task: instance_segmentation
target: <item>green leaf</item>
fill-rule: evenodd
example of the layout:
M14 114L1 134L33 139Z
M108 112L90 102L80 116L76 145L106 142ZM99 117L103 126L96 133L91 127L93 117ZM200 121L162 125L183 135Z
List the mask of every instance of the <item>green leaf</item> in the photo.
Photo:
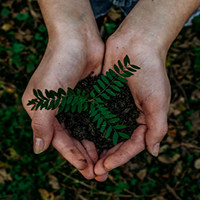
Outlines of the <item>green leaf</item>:
M100 88L96 85L93 85L93 86L97 93L100 93L101 92Z
M105 91L109 94L113 96L117 96L116 95L111 89L106 89Z
M127 127L124 125L114 125L113 128L116 129L122 129Z
M45 94L47 98L53 98L54 99L55 98L54 95L52 95L46 88L45 90Z
M56 93L54 90L50 90L50 92L54 97L58 97L57 91Z
M76 107L76 105L72 105L71 110L71 111L73 114L76 110L77 105Z
M67 100L66 103L69 104L72 102L73 98L73 96L67 96Z
M108 122L104 121L101 127L100 131L101 133L105 130L107 123Z
M52 109L53 111L54 107L55 101L53 98L50 102L50 103L47 109L48 110Z
M110 119L117 116L113 114L109 114L111 115L105 115L104 118L109 119Z
M75 94L74 90L69 87L68 87L67 91L67 95L75 95Z
M2 15L7 15L11 13L11 11L6 8L3 8L1 12Z
M79 104L78 107L77 111L79 112L77 113L81 113L83 109L83 108L82 104Z
M120 73L120 71L118 67L116 67L118 66L114 64L114 70L118 73Z
M36 105L35 110L38 110L39 107L42 106L43 102L41 99Z
M115 131L113 135L113 145L116 145L118 140L118 133Z
M130 136L129 135L122 132L118 132L119 135L124 138L129 139L130 139Z
M46 110L48 108L49 100L47 100L43 103L43 106Z
M37 101L37 99L31 99L33 100L29 100L27 104L27 106L35 104Z
M128 82L128 80L124 78L120 77L117 77L118 80L124 83Z
M103 121L103 117L100 117L97 122L97 126L95 127L99 128Z
M115 123L119 121L121 119L117 118L112 118L114 119L111 119L107 122L110 123Z
M42 90L37 89L37 92L40 97L44 100L47 100L46 96L45 98L42 92L40 91Z
M125 77L129 77L133 75L134 75L134 74L128 71L124 71L124 73L120 74L121 76Z
M119 68L123 71L123 67L124 68L120 60L118 60L118 64Z
M78 88L76 91L77 96L80 96L81 92L80 88L79 90Z
M132 72L136 72L138 71L130 67L127 67L128 70Z
M55 101L54 108L57 108L59 106L60 102L60 98L57 98Z
M84 103L83 107L83 111L88 110L86 109L90 106L89 105L86 101L86 103Z
M118 87L114 85L110 85L111 88L116 91L119 92L121 91L119 87L118 89Z
M61 101L61 102L58 112L59 113L63 111L66 105L67 99L67 97L63 97Z
M113 77L109 71L108 72L107 70L106 75L110 80L113 80Z
M39 98L38 95L37 91L34 89L33 90L34 97L35 95L38 99Z
M70 109L71 108L70 104L67 104L65 108L65 113L67 113Z
M58 89L58 94L66 96L66 92L61 88Z
M107 94L103 93L100 95L107 100L110 100L110 98Z
M36 106L36 104L30 109L33 110L34 110Z
M84 96L86 93L85 89L84 91L83 89L81 96Z
M127 54L124 58L124 64L127 68L127 64L130 64L130 60Z
M106 132L105 137L106 138L108 138L110 135L112 131L112 126L109 126Z
M90 92L90 95L93 99L95 96L95 94L93 90Z
M111 112L107 110L103 111L101 111L101 114L105 116L109 115Z
M98 114L94 117L93 122L97 121L100 117L100 114Z
M110 75L111 73L113 77L117 77L116 71L115 73L112 69L109 69Z
M101 79L106 83L104 84L109 84L109 80L103 75L101 75Z
M92 112L91 113L89 117L93 117L99 112L95 110Z
M102 98L96 98L95 101L97 101L92 103L97 103L95 102L99 103L103 103L105 102L100 99Z
M139 69L141 68L135 65L129 65L133 68L135 69Z
M79 98L78 96L75 96L71 104L72 106L76 104L78 102Z
M28 19L29 15L26 13L19 13L16 15L16 19L20 21L24 21Z
M105 84L99 79L97 80L98 84L102 87L103 90L105 88Z
M122 87L125 85L123 84L119 81L115 80L117 81L113 81L113 84L114 82L117 86Z

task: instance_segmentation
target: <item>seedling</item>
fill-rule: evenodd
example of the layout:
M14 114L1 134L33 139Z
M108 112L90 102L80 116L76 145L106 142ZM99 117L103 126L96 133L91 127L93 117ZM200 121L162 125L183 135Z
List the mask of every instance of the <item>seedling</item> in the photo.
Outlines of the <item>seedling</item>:
M131 77L140 67L130 64L130 58L126 55L123 60L124 66L119 59L118 62L118 66L114 64L114 70L110 69L106 72L106 76L102 75L100 77L97 81L98 84L93 86L95 88L88 95L85 90L78 89L74 90L69 87L66 93L62 88L59 88L57 92L53 90L49 90L45 89L45 95L38 89L33 89L33 92L36 98L29 101L27 105L33 105L32 110L42 109L51 110L55 109L59 107L58 112L59 113L63 111L66 112L71 111L72 113L76 112L81 113L89 109L89 117L93 118L93 122L95 122L97 128L103 133L105 130L105 138L107 138L112 134L112 140L114 145L116 145L119 137L120 136L129 140L130 136L121 131L127 126L123 124L116 124L120 119L116 115L112 114L104 104L104 99L109 100L111 96L116 96L116 92L120 92L121 89L128 80L125 78Z

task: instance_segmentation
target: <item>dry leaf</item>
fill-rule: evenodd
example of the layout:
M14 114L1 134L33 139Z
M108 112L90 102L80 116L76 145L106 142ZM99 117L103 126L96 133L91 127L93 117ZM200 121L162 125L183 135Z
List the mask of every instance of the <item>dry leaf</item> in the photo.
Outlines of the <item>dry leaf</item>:
M49 181L50 186L51 185L53 189L59 190L60 188L58 181L58 180L55 176L51 175L48 175L48 176L50 180Z
M179 176L182 172L183 168L182 165L182 161L179 161L174 168L172 172L172 175L175 176Z
M195 169L200 169L200 158L199 158L195 161L194 165Z
M180 158L180 154L175 154L175 155L171 157L167 157L164 153L163 155L158 156L158 160L163 163L168 164L174 163L176 161Z
M52 193L50 193L46 190L41 188L38 190L42 199L43 200L54 200L54 194Z
M6 169L11 169L12 167L12 166L6 163L3 163L1 160L0 163L0 167Z
M159 153L164 153L165 151L166 150L171 147L167 144L164 145L163 144L160 148Z
M145 169L140 170L137 174L136 173L137 177L141 180L144 180L145 176L146 178L147 170Z
M7 173L5 169L0 169L0 183L3 183L4 185L5 181L12 181L12 179L11 175Z
M12 25L8 23L6 23L2 25L1 28L2 30L7 31L11 29L12 27Z

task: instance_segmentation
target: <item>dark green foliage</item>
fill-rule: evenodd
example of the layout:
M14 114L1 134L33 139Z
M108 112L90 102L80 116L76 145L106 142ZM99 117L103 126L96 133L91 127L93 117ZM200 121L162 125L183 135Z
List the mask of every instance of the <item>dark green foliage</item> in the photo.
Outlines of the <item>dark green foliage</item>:
M113 132L112 136L113 144L116 145L119 137L120 136L127 139L131 138L126 134L120 131L126 127L126 125L115 124L121 120L111 113L104 105L104 99L109 100L111 96L116 96L116 92L120 92L122 90L118 87L123 87L126 82L128 77L135 75L132 73L137 71L135 70L140 68L134 65L130 64L130 58L126 55L124 59L124 66L119 59L118 62L118 66L114 64L114 70L110 69L106 72L106 76L102 75L97 81L98 84L93 86L95 90L92 90L89 95L83 90L78 89L75 91L68 87L67 93L60 87L57 92L50 90L45 90L45 95L38 89L34 89L33 92L36 98L29 101L27 105L33 105L32 110L43 109L51 110L55 109L59 107L58 112L59 113L63 111L67 112L70 111L73 113L77 111L79 113L89 109L90 116L96 124L96 128L100 128L101 133L105 131L105 138L108 138Z

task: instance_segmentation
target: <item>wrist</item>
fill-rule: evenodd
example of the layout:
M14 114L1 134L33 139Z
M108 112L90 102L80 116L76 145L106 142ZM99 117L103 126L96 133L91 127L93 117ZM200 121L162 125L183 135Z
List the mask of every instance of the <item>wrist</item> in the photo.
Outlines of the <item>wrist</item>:
M192 1L184 0L174 0L168 1L162 0L156 1L144 0L140 0L125 19L118 29L117 31L121 34L125 34L132 35L132 37L136 37L143 38L144 42L153 47L156 45L159 49L163 49L167 52L171 44L176 37L187 20L190 16L200 5L200 1L196 0L190 0Z

